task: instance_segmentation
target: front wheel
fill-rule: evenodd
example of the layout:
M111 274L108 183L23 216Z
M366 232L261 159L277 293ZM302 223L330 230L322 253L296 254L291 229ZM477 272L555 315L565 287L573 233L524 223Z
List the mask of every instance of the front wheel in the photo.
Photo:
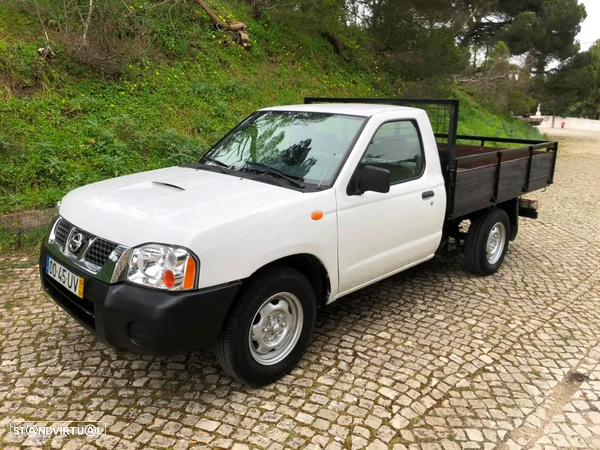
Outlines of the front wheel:
M465 260L467 268L470 272L480 275L490 275L496 272L504 260L508 247L510 232L510 224L508 215L504 210L496 208L473 219L471 222L465 243Z
M315 294L311 284L299 271L285 267L280 267L265 273L250 281L237 298L221 331L215 347L216 356L221 366L228 375L251 386L263 386L280 378L292 370L307 348L315 326L317 308Z

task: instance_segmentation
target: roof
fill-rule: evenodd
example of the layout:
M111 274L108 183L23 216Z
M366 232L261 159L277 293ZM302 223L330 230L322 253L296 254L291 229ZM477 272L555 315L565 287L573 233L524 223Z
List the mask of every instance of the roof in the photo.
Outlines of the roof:
M414 112L415 108L391 105L356 103L324 103L320 104L312 104L292 105L271 107L260 110L279 111L317 112L319 113L341 114L368 117L380 113L395 111Z

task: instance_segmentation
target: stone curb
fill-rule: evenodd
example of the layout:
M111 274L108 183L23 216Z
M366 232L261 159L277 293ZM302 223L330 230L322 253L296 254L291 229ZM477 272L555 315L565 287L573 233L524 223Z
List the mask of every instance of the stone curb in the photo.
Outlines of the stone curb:
M21 212L0 216L0 229L3 229L11 233L20 233L49 226L54 216L54 208L50 208L43 210L37 210Z

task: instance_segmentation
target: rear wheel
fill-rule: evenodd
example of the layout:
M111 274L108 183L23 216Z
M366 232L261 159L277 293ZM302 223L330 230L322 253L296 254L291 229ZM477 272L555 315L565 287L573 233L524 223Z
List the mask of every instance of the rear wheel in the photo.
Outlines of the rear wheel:
M506 212L502 209L497 208L472 219L465 243L465 260L467 268L470 272L481 275L489 275L496 272L504 260L508 247L510 232L510 225L509 218Z
M260 386L268 384L283 376L292 370L307 348L314 329L316 317L316 297L312 286L305 276L293 269L280 266L250 281L238 297L221 331L215 347L217 359L227 374L240 381L253 386Z

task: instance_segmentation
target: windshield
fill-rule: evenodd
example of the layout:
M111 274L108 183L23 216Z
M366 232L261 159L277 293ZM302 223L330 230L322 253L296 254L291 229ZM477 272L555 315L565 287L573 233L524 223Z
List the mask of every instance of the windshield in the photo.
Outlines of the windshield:
M240 171L252 171L292 178L302 182L324 186L330 186L346 153L366 118L342 115L307 112L262 111L253 115L227 136L205 155L201 162L208 162Z

